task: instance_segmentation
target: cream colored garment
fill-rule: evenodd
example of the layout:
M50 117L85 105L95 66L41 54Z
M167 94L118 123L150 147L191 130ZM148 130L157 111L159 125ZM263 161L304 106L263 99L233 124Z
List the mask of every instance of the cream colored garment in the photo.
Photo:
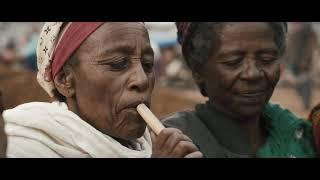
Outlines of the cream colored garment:
M8 136L8 142L7 157L35 158L39 157L48 158L56 158L60 157L69 158L80 158L84 157L105 158L147 158L151 157L152 149L152 145L149 131L146 129L144 136L143 136L132 143L135 150L127 148L109 136L102 133L91 126L71 111L69 111L65 103L60 103L56 102L50 103L34 102L21 105L13 109L4 111L3 116L6 124L5 129Z

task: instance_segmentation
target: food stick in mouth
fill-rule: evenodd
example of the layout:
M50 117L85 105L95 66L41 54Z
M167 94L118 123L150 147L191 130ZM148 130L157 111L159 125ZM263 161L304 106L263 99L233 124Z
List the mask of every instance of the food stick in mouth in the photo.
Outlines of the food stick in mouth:
M149 109L145 104L140 104L137 106L137 110L140 115L145 121L150 128L154 131L156 135L160 135L158 134L165 128L163 124L160 121Z

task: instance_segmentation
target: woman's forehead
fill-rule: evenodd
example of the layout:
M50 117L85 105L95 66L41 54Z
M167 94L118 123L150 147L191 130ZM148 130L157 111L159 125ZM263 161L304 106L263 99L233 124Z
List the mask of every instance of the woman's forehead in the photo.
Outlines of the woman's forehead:
M84 42L85 46L89 47L102 45L105 46L113 46L113 44L116 44L120 42L135 43L137 43L133 41L140 41L143 45L148 44L150 44L149 39L148 31L146 29L143 24L136 22L109 22L111 23L106 23L97 29L97 31L90 35L86 41Z
M78 51L78 54L91 54L95 56L99 56L109 54L118 51L124 52L130 54L136 51L136 50L141 51L150 51L151 47L149 38L148 33L143 24L131 22L127 23L120 22L122 23L109 23L111 24L106 23L99 28L98 30L88 37L88 38L81 46Z
M142 23L136 22L106 22L108 23L104 23L96 32L91 35L94 36L99 36L99 38L103 37L108 38L119 38L119 36L124 36L134 34L148 35L147 29L145 27Z
M235 23L228 22L230 23L226 23L220 24L223 26L220 28L220 32L229 33L229 36L241 34L239 33L255 33L256 36L256 33L273 33L271 26L267 23L263 22L233 22Z
M233 44L239 46L241 46L241 44L246 43L259 42L265 44L274 44L274 32L270 26L268 24L264 23L237 23L233 24L229 24L224 26L218 34L219 34L219 38L222 43L224 43L228 42L229 44Z

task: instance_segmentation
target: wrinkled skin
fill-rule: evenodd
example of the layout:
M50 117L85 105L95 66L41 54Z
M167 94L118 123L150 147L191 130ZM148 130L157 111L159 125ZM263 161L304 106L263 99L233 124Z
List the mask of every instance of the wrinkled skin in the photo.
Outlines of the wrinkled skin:
M191 139L185 135L180 130L173 128L167 128L163 130L162 130L158 136L156 136L152 131L151 135L153 142L153 158L158 158L162 157L171 158L202 158L203 156L201 152L199 150L193 143Z
M276 44L274 40L274 33L270 26L266 23L257 23L251 22L247 23L241 22L235 23L224 23L218 31L219 39L219 44L210 57L207 63L202 68L196 78L198 84L204 84L206 90L211 103L214 107L236 119L255 119L259 117L265 105L269 100L280 77L281 57L280 49Z
M60 93L66 97L69 109L77 114L84 120L103 133L111 136L116 139L125 146L130 145L130 141L141 137L144 133L146 129L146 123L137 112L136 108L139 103L143 103L150 107L151 101L151 94L154 87L155 77L153 69L154 57L153 51L151 47L147 31L143 25L135 22L109 22L104 24L88 37L76 52L75 55L79 62L78 66L74 68L65 68L55 79L56 86ZM176 129L169 130L163 130L162 134L154 138L155 147L168 150L173 153L159 153L156 149L153 157L195 157L192 153L198 151L194 144L190 143L185 144L186 137L181 135L180 131ZM169 144L162 144L163 140L168 138L172 139ZM177 146L173 144L183 144Z
M280 77L283 54L282 50L275 41L275 32L269 24L264 22L226 22L220 24L216 32L212 32L217 35L217 40L207 62L201 67L199 71L194 73L195 80L205 91L209 99L209 103L210 107L219 111L235 120L241 130L251 149L253 156L266 140L266 133L261 127L260 117L265 106L269 101L278 82Z

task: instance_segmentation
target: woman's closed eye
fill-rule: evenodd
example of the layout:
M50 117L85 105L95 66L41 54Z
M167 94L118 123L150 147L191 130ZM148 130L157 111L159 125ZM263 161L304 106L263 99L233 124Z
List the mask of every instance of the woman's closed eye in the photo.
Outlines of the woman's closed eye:
M277 56L265 54L261 54L263 55L259 55L258 58L260 60L263 62L269 64L267 63L271 63L277 60L279 58Z
M256 54L256 59L257 59L261 61L266 64L269 64L277 60L278 58L279 60L279 55L278 51L271 49L265 49L267 50L262 50Z
M154 56L152 55L145 55L142 60L142 65L145 72L150 73L153 71L154 61Z
M128 68L130 64L128 63L130 63L128 58L124 57L120 58L116 58L106 64L110 66L112 71L119 71L124 70Z
M153 67L154 65L153 61L145 61L147 62L142 62L142 64L143 68L146 73L151 73L153 71Z
M222 61L221 62L221 63L229 67L236 67L241 64L243 58L242 57L239 57L230 59Z

